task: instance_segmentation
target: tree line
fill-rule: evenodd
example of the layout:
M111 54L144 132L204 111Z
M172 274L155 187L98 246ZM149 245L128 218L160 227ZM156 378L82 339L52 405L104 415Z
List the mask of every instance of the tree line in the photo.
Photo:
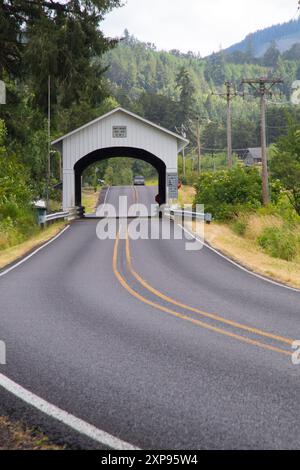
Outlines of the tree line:
M269 103L267 120L268 132L268 144L275 142L286 130L286 103L281 106L276 102L289 102L292 83L300 77L300 57L297 44L284 54L278 52L274 43L262 60L256 60L251 51L237 63L231 54L222 51L203 59L196 54L182 54L177 51L157 51L153 44L141 43L126 30L120 43L105 54L104 61L108 68L106 72L114 97L123 106L169 129L178 130L184 124L193 148L196 144L195 131L195 121L198 115L202 118L202 149L220 150L226 148L226 101L216 94L225 92L224 83L227 79L235 85L237 92L244 92L240 85L243 78L265 76L281 76L284 80L284 85L274 89L274 100L276 104ZM233 109L233 148L238 149L260 146L259 127L259 101L246 95L235 98ZM290 107L290 113L299 121L300 115L297 109Z

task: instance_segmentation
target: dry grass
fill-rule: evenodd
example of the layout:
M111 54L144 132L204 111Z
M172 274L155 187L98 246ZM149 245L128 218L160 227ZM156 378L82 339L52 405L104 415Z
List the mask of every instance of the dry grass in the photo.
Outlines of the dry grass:
M264 253L254 241L250 238L243 237L236 235L228 225L218 223L214 223L210 225L205 225L205 240L212 246L233 260L239 263L250 270L296 288L300 288L300 261L295 261L292 262L279 259L273 258ZM191 223L190 228L193 228Z
M54 224L43 230L41 230L35 235L28 240L20 244L6 249L0 252L0 269L25 255L28 252L42 244L50 239L56 235L66 224L65 222L58 222Z
M87 214L91 214L95 212L96 210L101 191L101 189L95 192L94 189L89 188L85 188L82 192L82 204L85 208L85 213Z
M253 214L247 217L247 228L245 233L245 237L250 239L255 240L259 237L266 228L271 227L281 227L283 224L283 220L279 217L272 215L261 216L259 215Z
M181 206L188 205L192 205L195 197L196 192L194 188L191 186L181 186L183 187L179 190L178 199L179 203Z
M0 450L64 450L66 447L59 446L52 444L46 436L40 432L29 429L22 423L13 423L9 421L6 417L0 417Z

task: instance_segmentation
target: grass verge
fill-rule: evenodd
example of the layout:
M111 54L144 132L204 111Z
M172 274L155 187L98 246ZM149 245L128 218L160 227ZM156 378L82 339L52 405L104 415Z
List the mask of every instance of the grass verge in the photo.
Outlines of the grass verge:
M55 445L49 441L47 437L39 431L27 428L22 422L11 422L7 417L0 417L0 450L65 450L65 447Z
M178 201L181 207L182 206L187 205L191 205L193 204L196 193L196 192L193 186L191 186L183 185L179 191L178 194Z
M39 230L39 232L31 237L27 240L17 245L0 251L0 269L4 268L7 265L12 263L23 256L27 253L41 245L49 240L59 233L66 224L66 222L58 222L43 230Z
M154 179L150 179L146 180L146 186L158 186L158 182L157 178L152 178Z
M281 259L271 257L263 251L253 239L240 236L234 232L230 226L226 224L214 222L212 225L205 225L205 239L211 246L238 263L252 271L292 287L300 288L300 262L297 258L293 261L288 261ZM192 229L192 224L190 224L190 229Z
M92 188L84 188L82 192L82 204L85 208L85 213L87 214L91 214L95 212L100 195L101 191L101 188L96 191Z

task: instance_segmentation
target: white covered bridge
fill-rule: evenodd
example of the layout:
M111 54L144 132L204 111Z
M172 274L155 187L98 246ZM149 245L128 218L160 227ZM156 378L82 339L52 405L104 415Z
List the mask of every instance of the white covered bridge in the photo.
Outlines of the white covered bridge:
M149 163L158 171L160 203L164 204L170 199L177 199L178 165L178 154L188 144L187 140L176 134L119 107L112 111L52 142L53 147L61 153L63 165L63 210L69 210L81 205L81 184L83 171L90 165L95 162L114 157L129 157L139 159Z

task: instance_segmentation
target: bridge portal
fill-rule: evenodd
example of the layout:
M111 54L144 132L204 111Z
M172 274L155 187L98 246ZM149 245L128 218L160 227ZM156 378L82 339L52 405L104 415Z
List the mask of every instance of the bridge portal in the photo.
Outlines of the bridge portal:
M108 113L67 134L52 142L53 147L61 153L63 165L63 210L69 210L81 205L81 177L84 170L90 165L95 162L114 157L131 157L148 162L157 170L159 179L159 191L161 204L177 198L178 164L178 153L187 146L188 141L182 137L120 107Z

